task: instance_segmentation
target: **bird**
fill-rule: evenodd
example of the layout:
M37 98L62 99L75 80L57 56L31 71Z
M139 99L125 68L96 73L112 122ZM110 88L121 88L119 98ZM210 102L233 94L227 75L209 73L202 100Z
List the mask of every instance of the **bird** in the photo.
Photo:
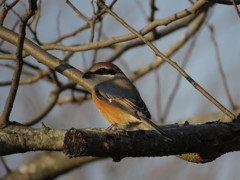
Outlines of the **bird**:
M110 122L111 126L109 127L116 127L121 129L130 130L154 130L168 140L171 140L166 133L151 120L151 116L146 105L142 99L137 89L131 81L127 77L120 68L115 65L111 63L105 62L100 62L95 64L91 67L83 74L82 78L88 79L93 88L92 93L92 98L95 105L98 110L103 117Z

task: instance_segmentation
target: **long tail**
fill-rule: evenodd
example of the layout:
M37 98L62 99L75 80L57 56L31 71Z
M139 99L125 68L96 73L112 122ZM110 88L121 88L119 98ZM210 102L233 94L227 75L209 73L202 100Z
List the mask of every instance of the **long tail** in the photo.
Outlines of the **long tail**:
M154 130L161 135L165 137L163 138L165 138L169 141L173 141L162 129L149 119L142 119L143 123L149 127Z

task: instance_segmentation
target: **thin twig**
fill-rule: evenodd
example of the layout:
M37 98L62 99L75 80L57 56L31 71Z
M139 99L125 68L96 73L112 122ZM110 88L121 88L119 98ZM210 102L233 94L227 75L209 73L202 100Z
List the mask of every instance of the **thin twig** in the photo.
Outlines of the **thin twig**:
M8 63L4 64L0 63L0 67L5 67L9 69L15 70L15 66L10 64L6 64ZM22 74L30 76L34 76L34 74L28 71L24 70L22 70Z
M56 27L57 36L60 37L61 37L60 23L61 17L61 8L58 12L56 19L57 24ZM64 51L62 51L63 53L64 55ZM62 44L61 42L60 44Z
M55 83L58 87L61 87L61 83L58 78L57 73L57 72L50 68L48 69L50 70L53 77L53 79Z
M178 74L175 85L174 86L172 89L171 93L170 94L164 110L163 113L161 120L162 123L167 117L170 111L171 106L174 99L176 95L180 85L182 78L183 77L179 74ZM189 49L188 49L183 61L181 68L182 66L183 70L186 66L189 60L196 43L196 37L197 37L196 35L190 44Z
M89 28L90 26L88 23L79 28L68 34L66 34L61 37L60 37L57 39L46 44L56 44L68 38L76 36L77 34Z
M42 112L33 119L24 124L24 125L29 126L31 126L39 122L50 113L53 108L54 108L58 101L60 93L66 90L70 89L75 88L76 84L74 83L69 83L59 87L60 86L56 86L54 91L51 93L51 97L48 103L48 104ZM85 90L79 89L76 88L75 90L83 93L87 94L89 93Z
M7 0L3 0L0 2L0 6L2 6L6 1Z
M37 31L37 27L41 16L41 10L42 0L39 0L39 3L37 11L35 16L35 20L34 23L35 21L33 30L36 34Z
M5 4L4 3L3 9L0 16L0 25L3 25L4 20L6 16L7 15L9 10L13 8L18 2L20 0L16 0L14 1L9 5Z
M66 0L66 2L79 16L90 25L91 25L91 21L83 14L68 0Z
M58 100L60 92L61 92L61 87L60 89L57 85L56 88L52 94L51 93L51 97L49 101L48 100L48 104L42 112L34 118L26 123L24 123L24 125L29 126L31 126L38 123L39 122L51 112L51 111L55 106Z
M10 51L0 48L0 51L1 53L10 54Z
M95 6L94 5L94 1L93 0L89 1L91 2L92 9L93 11L93 15L90 22L91 22L90 27L90 37L89 42L93 42L94 40L95 26L96 16L97 18L96 13Z
M103 1L99 1L97 2L100 7L104 9L113 17L125 27L143 41L153 50L156 55L160 57L178 71L182 76L186 78L187 82L188 81L201 93L214 104L223 112L232 119L235 119L236 117L233 113L226 108L215 99L205 90L196 82L179 66L178 66L176 62L173 61L166 56L162 53L149 41L137 31L129 25L115 13L105 5Z
M150 8L150 16L148 18L149 21L152 22L154 21L155 17L155 13L158 9L155 5L155 0L149 0ZM152 35L155 36L156 36L156 28L154 28L152 32Z
M160 122L158 120L160 119L161 124L162 123L163 123L161 116L162 112L162 108L161 99L162 96L160 95L162 94L161 91L161 80L160 75L158 69L155 69L154 71L155 75L155 79L156 93L156 99L155 97L156 104L156 108L155 108L157 112L157 122Z
M34 41L35 40L39 45L43 45L42 44L39 39L37 35L37 33L33 28L32 30L31 23L27 23L26 26L31 33L32 33ZM13 13L14 14L20 19L21 22L21 17L19 13L18 13L14 10L13 9L11 10ZM21 3L24 8L25 6L25 4L20 2Z
M37 74L33 75L31 74L32 77L26 79L20 80L19 85L28 85L44 79L43 77L44 77L50 74L50 70L42 70L43 71L39 71ZM11 85L11 82L13 81L7 81L5 82L0 82L0 86L7 86Z
M34 83L38 81L39 80L43 80L43 76L44 77L50 74L50 71L48 70L44 70L40 71L36 74L34 75L30 78L21 80L20 83L20 85L26 85Z
M30 25L28 25L28 27L33 35L33 39L40 45L44 44L39 40L37 33L37 28L41 15L41 0L39 0L39 3L38 8L34 17L33 22L34 24L32 29Z
M143 16L143 18L147 17L147 13L145 9L145 6L141 3L144 3L146 1L138 0L136 2L136 4L138 7L141 13L139 14Z
M28 3L21 1L18 3L23 7L26 12L28 9L26 4ZM30 1L29 2L30 4Z
M205 15L203 15L207 13L201 13L201 15L191 15L180 20L176 22L174 22L163 28L159 30L157 30L157 34L156 36L148 35L144 36L150 41L155 41L164 37L168 35L169 34L181 29L181 28L188 27L191 22L194 21L200 22L195 24L202 24L200 23L205 19ZM119 45L115 46L113 55L108 56L106 59L100 61L106 62L104 61L111 62L112 62L118 58L120 58L123 53L125 53L131 49L140 46L144 45L144 43L142 40L139 39L133 40L123 45ZM152 68L150 69L155 69L156 66L152 65L151 66ZM138 76L137 71L135 75L132 75L136 77ZM186 35L186 37L191 37L191 35ZM181 47L181 46L182 45L178 46ZM178 49L174 50L175 51Z
M41 11L41 0L39 0L38 7L36 10L35 15L36 16L33 16L31 20L27 25L28 29L29 29L33 36L33 38L32 39L36 41L39 45L42 45L43 44L38 37L37 32L37 26L40 19ZM32 29L31 25L34 24Z
M12 172L11 171L11 170L8 166L4 158L1 156L0 159L3 165L7 172L8 173Z
M71 57L76 53L74 52L67 52L69 53L65 53L64 58L63 56L62 61L67 62L68 62Z
M150 17L149 15L148 19L150 22L154 21L155 17L154 19L155 15L155 11L159 10L158 9L155 5L155 0L149 0L150 8Z
M227 81L226 76L224 72L223 67L221 62L221 58L219 50L218 44L215 38L214 33L214 27L210 25L208 25L211 35L211 39L213 43L215 51L216 58L218 66L219 71L220 73L224 88L226 92L227 96L232 108L234 109L236 107L233 101L233 99L231 95L230 90L229 90Z
M233 0L209 0L209 2L217 3L220 4L229 5L233 5ZM240 0L234 0L235 5L236 4L240 4Z
M26 12L21 19L20 30L17 47L16 54L17 59L15 71L13 76L12 85L8 96L3 110L2 114L0 118L0 127L4 127L9 124L9 119L10 115L17 92L21 74L22 69L23 65L22 53L23 51L23 45L26 32L26 26L28 21L34 14L37 7L37 3L36 5L37 0L32 0L30 1L29 2L29 10L26 11Z
M102 33L103 26L103 22L101 20L100 24L97 37L97 41L101 41L100 40ZM92 62L92 64L95 64L96 62L98 51L98 49L95 49L94 52Z
M203 12L198 15L189 27L187 31L182 35L180 37L177 42L176 42L167 49L164 53L165 55L169 57L171 56L179 50L183 45L187 43L190 38L197 32L198 32L203 23L205 19L207 14L206 12ZM146 74L155 69L159 68L165 61L161 58L157 57L155 61L151 63L147 66L141 68L137 70L136 70L130 78L133 82L134 81L142 77ZM171 26L170 24L169 26Z
M86 98L81 96L76 96L78 97L73 96L75 97L71 96L66 96L62 98L57 101L58 106L59 105L68 104L66 103L71 103L75 105L80 106Z
M235 0L231 0L233 5L234 5L234 7L239 17L240 17L240 12L235 2L233 1Z
M13 26L12 29L14 31L19 23L21 21L17 20L16 21ZM3 38L0 42L0 47L2 47L4 42L5 42Z
M77 29L72 32L68 34L66 34L59 38L53 41L48 43L49 44L56 44L61 41L67 38L69 38L75 36L79 33L89 28L90 28L90 21L92 20L88 20L82 13L83 16L81 16L87 23L78 29ZM100 17L99 16L99 13L97 16L99 17L99 19L98 17L95 21L95 24L101 21L101 16ZM115 1L109 6L113 6L114 5L116 1ZM67 0L68 4L70 2ZM103 14L100 14L100 16L101 15Z
M104 41L89 43L85 45L75 46L65 46L53 44L48 44L41 46L43 49L48 50L53 49L57 50L74 51L85 51L94 49L99 48L103 48L111 46L117 43L124 42L137 38L136 34L131 33L130 34L114 37ZM154 21L155 22L150 23L146 26L140 30L140 34L144 35L150 32L155 28L162 25L168 25L173 22L188 16L192 14L195 14L204 4L208 2L207 0L199 0L193 5L188 8L173 15L171 15L163 19L159 19Z

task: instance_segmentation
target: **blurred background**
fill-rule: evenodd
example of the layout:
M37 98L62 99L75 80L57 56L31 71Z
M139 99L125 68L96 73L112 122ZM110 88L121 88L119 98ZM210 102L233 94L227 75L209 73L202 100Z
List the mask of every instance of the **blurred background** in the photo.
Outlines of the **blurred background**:
M189 40L186 40L174 54L169 57L180 65L187 73L216 99L229 109L236 108L240 105L240 86L239 82L240 76L239 72L240 66L240 40L239 36L240 22L236 11L233 6L215 4L210 7L202 24ZM149 158L126 158L117 164L110 159L104 159L92 162L56 177L57 180L72 179L97 180L123 179L140 180L149 179L153 180L157 179L200 180L208 179L217 180L236 180L240 175L239 169L240 163L239 152L232 152L222 156L213 162L202 164L196 164L184 161L174 156ZM159 67L134 81L155 122L168 124L186 120L201 115L208 115L221 112L183 78L179 78L179 73L168 64L162 63ZM66 98L71 98L73 93L76 98L83 99L84 94L70 89L61 93L58 102L50 112L40 121L49 127L55 129L88 128L108 127L109 125L95 108L92 100L85 100L81 103L74 103ZM64 1L55 0L49 1L41 0L40 5L40 16L37 26L37 37L42 45L52 43L60 37L73 32L87 23ZM117 1L112 8L120 17L137 30L141 29L150 23L149 18L152 11L155 19L164 19L191 6L191 1L182 1L177 3L172 0L166 1L149 1L136 0L132 1ZM10 119L24 124L30 121L40 114L48 105L51 93L54 89L54 84L45 79L40 79L39 81L19 87L13 110ZM69 50L48 49L49 53L61 59L70 54L67 62L83 72L95 62L108 60L116 54L118 49L137 39L98 49L92 49L85 51L74 51L71 55ZM117 58L111 58L129 77L133 77L134 72L159 60L148 46L143 45L127 49ZM104 41L113 37L129 34L129 31L109 15L105 15L101 23L96 19L93 42ZM190 22L186 27L178 29L152 41L161 52L166 52L186 34L192 24ZM18 3L8 13L4 22L4 26L18 32L18 15L22 16L28 6L28 1L23 0ZM71 46L76 45L80 46L91 43L91 27L57 43L58 45ZM9 168L13 171L20 167L41 152L30 152L28 153L5 156L4 159ZM70 2L83 14L89 19L96 16L98 9L95 2L86 0L81 1L74 0ZM15 66L15 61L7 59L0 59L0 82L11 81L14 70L5 66ZM0 109L2 112L10 86L0 86ZM28 56L23 59L41 70L48 70L47 67L37 62L34 58ZM4 41L0 48L14 54L16 47ZM221 67L224 72L231 98L227 94L223 82L223 78L221 74ZM58 80L63 84L71 82L65 77L57 73ZM0 161L0 178L8 173ZM27 37L38 44L33 35L28 28ZM35 74L37 71L25 65L23 70ZM169 27L164 25L156 27L156 31ZM23 73L22 79L30 78L27 73ZM153 2L158 10L153 10L150 5ZM216 56L220 56L221 64L220 68ZM31 127L41 127L41 123L36 123ZM168 106L170 98L174 99ZM5 1L9 4L13 1ZM179 86L175 85L179 80ZM110 4L111 0L105 3ZM224 118L224 114L219 116ZM213 121L218 119L210 119Z

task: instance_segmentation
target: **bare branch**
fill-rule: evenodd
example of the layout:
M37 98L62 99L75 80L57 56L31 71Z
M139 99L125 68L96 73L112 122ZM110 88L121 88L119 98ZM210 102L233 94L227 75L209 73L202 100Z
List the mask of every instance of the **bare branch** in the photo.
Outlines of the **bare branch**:
M23 180L36 179L40 180L53 179L74 169L75 168L85 165L87 163L94 162L98 160L100 160L100 158L87 157L75 158L70 158L61 152L46 152L39 154L32 159L28 162L27 163L20 166L15 170L11 172L1 179L6 180L20 179Z
M5 4L4 5L2 11L0 15L0 25L3 25L4 20L6 16L7 15L9 10L13 8L18 2L20 0L16 0L14 1L9 5Z
M150 35L146 36L145 37L150 41L154 41L158 40L163 37L166 36L171 33L181 29L182 28L189 26L189 25L193 20L193 23L196 25L191 25L192 29L196 31L199 30L194 27L195 26L202 25L203 20L205 19L206 13L201 13L198 15L191 15L180 20L176 22L174 22L170 24L164 28L157 31L156 32L155 36ZM115 48L115 50L114 54L108 57L107 59L103 60L104 61L112 62L118 58L124 53L131 49L145 44L142 40L138 39L134 40L121 46L120 45ZM177 44L175 50L173 50L173 53L177 51L184 43L184 41L180 46L180 42L178 45ZM188 35L186 32L186 36L184 38L185 42L186 41L190 38L193 33ZM151 66L150 70L151 69L153 69L156 67L153 62L149 67ZM136 76L138 76L138 72L136 71L135 70L136 75ZM189 34L190 33L193 31L189 30ZM135 75L131 75L134 77Z
M223 86L226 92L227 96L232 108L235 108L236 106L234 104L230 91L228 87L228 85L225 73L224 72L221 61L221 58L219 50L218 44L215 38L214 27L210 25L208 25L211 35L211 39L213 43L215 51L216 58L219 70L223 84Z
M37 129L29 128L19 125L10 125L0 130L1 137L0 138L0 142L1 146L0 155L5 155L15 153L31 151L38 150L47 150L56 151L63 150L63 142L66 131L67 130L51 130L44 128ZM5 142L8 141L7 145ZM13 142L14 146L11 145Z
M164 112L162 116L162 120L165 120L170 111L171 106L174 99L176 95L180 85L181 79L182 81L182 76L179 74L178 74L175 85L174 86L171 91L167 102L165 108L163 112ZM184 69L185 68L187 64L190 59L190 57L195 46L196 40L196 36L195 36L190 45L188 50L187 51L187 52L183 59L184 59L182 65L180 66Z
M70 83L62 86L56 86L55 90L51 93L51 96L49 102L48 100L48 105L46 106L42 112L33 119L23 125L30 126L31 126L39 122L45 117L47 116L50 111L51 113L51 111L55 106L57 104L60 93L68 89L75 87L75 84L74 83Z
M100 41L101 36L102 36L103 22L100 22L100 24L97 36L97 41ZM95 49L94 52L92 60L92 64L95 64L96 62L98 51L98 49Z
M101 158L87 157L73 158L69 158L61 152L44 152L36 156L27 163L18 167L17 169L13 171L9 174L4 177L4 180L13 179L29 180L28 179L28 177L34 177L36 179L43 179L53 178L58 176L84 164L84 163L88 163L99 159ZM197 116L192 117L188 119L187 120L189 122L191 122L195 124L198 123L209 122L214 120L215 119L221 119L221 121L227 122L231 120L226 116L222 117L222 113L214 113L212 114L208 114ZM194 161L197 162L201 162L202 160L201 156L197 153L195 154L189 154L192 156L198 157L198 161ZM32 171L32 167L34 166L37 171L38 172ZM240 111L239 107L235 112L239 112ZM22 172L23 168L26 171ZM185 121L184 119L183 124L185 123L186 119ZM183 156L179 157L183 159ZM42 163L44 163L44 166L42 166ZM48 170L48 173L45 172Z
M74 97L76 96L66 96L58 100L57 104L60 105L66 104L67 103L71 103L75 105L80 106L83 102L86 98L87 100L87 98L80 96ZM89 97L88 99L90 99Z
M34 83L38 81L38 80L42 80L42 78L50 74L50 71L48 70L42 70L44 71L39 71L38 73L34 75L32 74L28 74L28 72L24 73L29 75L33 76L32 77L25 79L19 81L19 85L26 85ZM11 81L6 81L8 82L0 82L0 86L4 86L11 85Z
M31 41L29 39L25 38L24 45L24 50L36 59L41 63L47 66L52 69L56 70L58 72L66 76L70 79L82 86L86 89L91 92L92 88L92 87L88 82L86 79L81 78L83 73L72 66L64 62L59 59L48 53L38 46ZM2 38L11 43L16 45L17 44L17 40L18 34L4 27L0 26L0 38Z
M20 27L20 31L18 40L17 44L17 48L16 53L17 61L15 71L13 75L12 85L3 110L2 114L0 118L0 127L2 127L6 126L9 122L9 118L17 92L21 74L23 63L22 57L23 47L26 31L26 26L28 21L34 14L37 7L36 2L38 1L34 0L30 0L32 1L29 1L29 9L24 15L21 20Z
M155 13L158 9L155 5L155 0L149 0L150 8L150 16L148 18L149 21L152 22L154 21L155 17ZM156 30L154 27L152 34L154 36L156 36Z
M167 49L164 53L166 56L170 57L180 49L183 45L187 43L190 38L196 33L198 32L204 21L206 17L206 12L202 12L197 16L189 27L187 31L182 35L180 37L176 42ZM134 81L142 77L149 72L160 67L165 61L162 58L158 57L157 56L156 60L147 66L146 66L135 71L131 77L131 80ZM143 41L139 40L140 41L143 43ZM180 24L182 24L181 21ZM176 24L175 24L173 25L178 25ZM183 25L185 24L184 22Z
M11 170L8 166L4 158L1 156L0 159L4 167L9 174L11 171Z
M237 6L237 5L234 0L231 0L233 5L234 5L234 7L239 17L240 17L240 12Z
M209 0L209 2L211 2L219 4L229 5L233 5L233 0ZM240 4L240 0L234 0L235 5L236 4Z
M102 1L98 1L98 5L103 8L118 21L130 31L133 33L137 36L153 50L157 56L161 57L162 59L168 63L174 68L184 77L201 93L214 104L223 112L227 115L232 119L236 119L236 116L230 111L221 104L215 99L205 90L196 82L180 67L177 65L178 64L167 57L167 56L162 53L148 40L137 31L129 25L115 13L105 5L104 4Z
M6 155L16 153L31 151L40 151L44 150L53 151L64 151L71 156L77 157L81 156L112 157L114 161L119 161L125 157L165 156L172 155L190 153L198 153L202 159L200 163L211 161L228 152L240 150L240 136L239 121L227 123L214 122L198 125L191 125L187 123L181 126L174 124L160 127L175 141L164 142L164 138L153 131L116 131L118 132L101 129L86 129L79 130L73 129L67 130L53 130L46 128L35 129L17 125L10 125L0 131L0 143L1 147L0 151L0 155Z
M60 37L57 39L53 41L48 43L49 44L55 44L60 42L64 40L65 39L76 36L77 34L89 28L90 26L88 23L84 25L80 28L73 31L72 33L66 34L61 37Z
M66 0L66 2L75 12L76 13L86 22L90 25L91 23L91 21L82 13L68 0Z
M104 41L89 43L85 45L75 46L66 46L51 44L47 44L42 46L43 49L48 50L53 49L57 50L74 51L83 51L100 48L105 48L113 45L117 43L123 42L137 38L136 34L131 33L126 35L114 37ZM195 4L188 8L175 14L165 18L156 20L154 22L150 23L138 32L142 35L144 35L150 32L155 28L162 25L168 25L173 22L178 20L195 13L208 1L206 0L200 0L195 3Z

